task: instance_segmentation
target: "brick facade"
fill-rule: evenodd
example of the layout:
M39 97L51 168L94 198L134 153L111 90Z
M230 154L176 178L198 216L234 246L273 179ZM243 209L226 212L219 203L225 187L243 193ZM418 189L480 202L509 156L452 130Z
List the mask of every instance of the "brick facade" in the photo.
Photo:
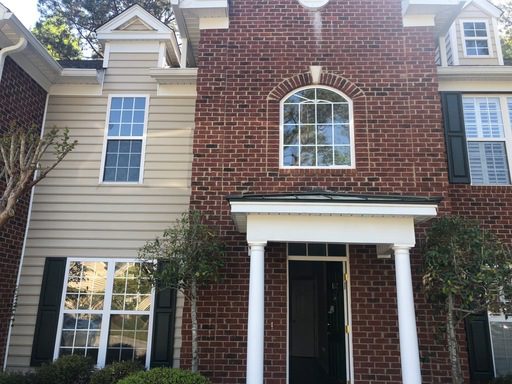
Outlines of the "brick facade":
M0 84L0 131L3 132L13 121L22 126L42 126L46 99L46 91L41 87L11 59L7 56ZM11 219L4 228L0 229L0 361L3 363L11 311L19 265L22 249L30 200L29 194L19 201L15 218ZM0 183L0 189L4 189L4 184Z
M236 0L231 3L229 31L202 30L199 52L199 67L191 206L206 212L212 224L218 228L229 247L223 282L203 293L201 312L201 369L212 377L214 383L244 383L245 365L249 262L245 237L237 232L229 212L228 195L245 193L305 192L319 189L364 194L395 194L444 197L441 212L449 212L450 204L443 131L434 57L434 31L428 28L402 28L401 2L397 0L351 1L332 0L321 12L306 11L296 0ZM320 83L337 89L353 99L355 128L356 168L351 170L279 169L279 130L281 98L294 89L311 84L309 65L322 65L323 71ZM360 384L401 383L394 269L392 261L377 259L374 246L351 247L350 264L352 295L354 378ZM269 244L266 249L265 373L266 383L286 383L286 355L287 267L284 244ZM436 339L435 334L439 321L421 294L418 270L422 257L415 251L412 256L423 379L425 383L445 383L449 381L450 370L444 342ZM183 364L188 365L190 356L188 314L185 314Z

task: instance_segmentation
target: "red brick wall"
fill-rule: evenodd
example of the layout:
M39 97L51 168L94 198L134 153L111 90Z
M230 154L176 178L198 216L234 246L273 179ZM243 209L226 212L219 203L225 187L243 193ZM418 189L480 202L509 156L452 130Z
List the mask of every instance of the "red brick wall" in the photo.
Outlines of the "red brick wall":
M4 131L14 120L18 125L27 126L35 125L40 127L42 123L46 98L46 92L26 73L12 60L8 56L6 60L0 84L0 133ZM25 231L30 197L28 193L18 204L15 218L10 220L4 228L0 229L0 363L3 364L9 323L15 287ZM0 180L0 191L4 190L5 186L4 182Z
M230 27L228 31L203 31L198 49L199 65L191 206L206 212L212 224L219 229L228 246L224 282L203 293L204 300L200 308L201 361L200 369L212 377L214 383L243 383L245 376L246 337L249 259L245 239L234 227L225 198L229 194L248 193L302 192L318 189L368 194L387 193L411 195L448 197L447 170L434 59L434 34L430 28L402 28L401 4L400 0L332 0L321 12L322 30L314 30L315 14L302 8L296 0L233 0L230 12ZM339 89L354 100L356 168L352 170L279 170L279 100L292 89L311 84L309 65L322 65L324 73L320 83ZM401 382L396 309L394 269L391 261L376 260L374 247L357 247L351 257L353 330L355 378L359 384ZM269 244L266 253L266 330L265 371L266 383L284 383L286 375L286 258L283 245ZM446 348L433 336L435 325L433 311L422 299L417 272L415 282L424 383L445 383L449 381ZM185 314L183 365L188 366L190 359L189 316ZM414 256L415 273L420 263L419 255ZM447 198L441 209L450 207Z

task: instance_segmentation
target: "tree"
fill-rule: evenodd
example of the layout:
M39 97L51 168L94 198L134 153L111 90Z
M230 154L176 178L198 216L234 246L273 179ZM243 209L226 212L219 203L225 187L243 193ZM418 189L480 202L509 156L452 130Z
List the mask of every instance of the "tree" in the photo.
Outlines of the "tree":
M75 34L79 41L82 48L92 51L93 56L102 57L101 49L95 35L96 29L134 4L139 4L149 12L167 25L174 19L168 0L38 0L38 9L42 20L47 20L56 17L63 20L70 30Z
M192 371L197 373L199 364L198 351L198 321L197 316L198 288L218 280L219 271L223 264L224 247L220 239L213 230L203 223L203 215L197 211L185 212L176 222L175 225L165 230L162 236L153 241L147 242L139 251L139 257L146 261L145 265L157 289L170 288L181 291L190 303L192 327Z
M503 12L499 20L500 24L500 36L503 56L505 60L512 60L512 2L509 1L499 5Z
M35 185L47 176L50 171L54 169L75 146L77 142L70 139L67 129L60 131L56 128L52 128L41 137L39 131L35 126L28 129L12 124L6 132L0 136L0 179L5 180L5 187L0 200L0 230L16 213L17 201ZM49 154L51 148L53 155L43 164L43 156Z
M79 59L82 57L81 49L79 40L74 34L63 18L59 16L55 16L45 19L40 19L36 24L32 31L33 34L52 56L57 60L68 59L66 60Z
M509 249L491 233L480 228L477 222L455 216L451 217L447 216L439 219L434 222L427 235L423 281L424 286L428 299L439 306L445 317L445 328L451 366L453 384L463 384L463 377L459 357L459 348L456 331L461 322L469 315L488 311L497 312L512 313L512 302L503 298L512 298L512 255Z

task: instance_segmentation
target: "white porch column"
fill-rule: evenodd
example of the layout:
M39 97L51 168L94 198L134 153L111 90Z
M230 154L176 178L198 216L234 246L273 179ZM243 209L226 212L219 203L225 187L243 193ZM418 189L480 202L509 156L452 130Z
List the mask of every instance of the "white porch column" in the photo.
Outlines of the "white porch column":
M395 256L396 281L397 291L397 300L399 324L400 351L401 355L402 384L422 384L417 333L415 316L413 292L410 262L410 246L394 245L393 248Z
M246 384L263 384L264 372L264 248L267 242L259 242L257 243L249 243L250 253L250 272L249 293L248 316L247 362L247 369Z

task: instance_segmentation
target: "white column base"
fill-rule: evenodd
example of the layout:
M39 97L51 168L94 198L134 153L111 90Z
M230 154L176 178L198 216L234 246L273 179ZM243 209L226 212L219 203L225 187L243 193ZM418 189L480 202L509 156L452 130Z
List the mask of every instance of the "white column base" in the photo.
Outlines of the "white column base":
M397 300L399 324L400 351L401 355L402 381L403 384L421 384L422 381L419 357L419 352L414 303L410 261L410 246L395 245L393 248L395 255L396 283L397 293Z
M249 243L250 251L250 271L249 294L248 332L247 345L247 367L246 384L263 384L264 376L264 248L267 243Z

